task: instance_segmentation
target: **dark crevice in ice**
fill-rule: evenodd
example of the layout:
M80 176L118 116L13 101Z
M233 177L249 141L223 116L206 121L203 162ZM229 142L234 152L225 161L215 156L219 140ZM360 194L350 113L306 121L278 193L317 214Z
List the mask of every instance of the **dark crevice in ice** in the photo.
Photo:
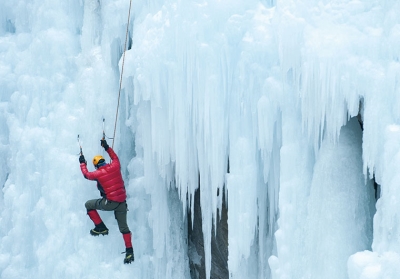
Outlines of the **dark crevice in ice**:
M187 214L188 226L188 252L190 272L192 279L206 279L205 259L204 250L204 241L202 229L202 221L200 201L200 188L198 188L195 193L194 200L194 211L193 227L192 224L192 218L190 209ZM228 268L228 230L227 215L228 217L227 207L225 201L225 197L223 197L222 209L218 212L217 230L215 235L215 227L213 226L212 230L211 253L211 269L210 278L221 279L229 277ZM226 191L222 191L224 195Z
M358 121L362 131L364 131L364 123L363 119L364 107L364 102L363 98L361 98L359 104L359 111L357 117ZM375 195L375 199L376 201L380 198L380 194L381 186L377 183L375 178L375 174L373 174L373 179L372 177L373 182Z

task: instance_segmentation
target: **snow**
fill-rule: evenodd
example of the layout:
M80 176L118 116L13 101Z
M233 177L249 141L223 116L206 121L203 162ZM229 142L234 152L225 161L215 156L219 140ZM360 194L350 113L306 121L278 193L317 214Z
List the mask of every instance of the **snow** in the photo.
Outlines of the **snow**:
M116 116L129 4L128 0L4 1L0 2L0 156L3 162L0 169L0 278L191 278L189 262L201 263L201 254L188 244L188 209L194 219L194 194L199 189L206 278L211 277L211 251L212 229L217 224L224 195L228 206L229 278L292 278L378 279L398 277L400 256L399 188L400 140L400 50L400 5L398 1L320 0L295 1L291 0L132 1L119 111ZM86 214L84 202L99 196L95 184L84 179L79 168L77 134L88 163L95 154L105 154L99 142L103 132L103 117L106 136L120 158L128 196L128 224L132 232L136 261L131 265L123 265L124 244L112 212L99 212L110 230L108 237L93 238L88 234L93 225ZM379 187L375 194L374 181Z

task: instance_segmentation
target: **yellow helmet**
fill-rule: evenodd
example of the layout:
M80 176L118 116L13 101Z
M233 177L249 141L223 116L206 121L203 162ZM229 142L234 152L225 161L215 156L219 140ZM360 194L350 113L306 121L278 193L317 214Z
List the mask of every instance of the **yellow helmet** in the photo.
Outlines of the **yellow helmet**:
M100 155L95 155L97 156L94 156L93 160L93 164L96 168L98 164L101 163L105 162L105 161L104 157Z

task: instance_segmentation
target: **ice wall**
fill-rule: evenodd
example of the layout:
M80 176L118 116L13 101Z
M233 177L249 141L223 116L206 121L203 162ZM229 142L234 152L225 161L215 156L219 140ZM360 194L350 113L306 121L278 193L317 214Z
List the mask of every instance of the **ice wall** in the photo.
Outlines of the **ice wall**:
M194 194L199 187L207 278L210 274L212 226L216 224L224 190L228 206L229 278L383 278L397 272L399 257L397 234L397 160L399 108L399 4L395 1L238 1L215 0L207 1L133 1L129 41L114 148L120 156L128 194L129 218L136 258L134 266L122 266L123 243L112 214L101 214L111 231L107 238L93 239L87 234L92 225L85 214L84 201L98 196L94 184L83 179L79 171L77 133L89 163L93 155L103 152L99 145L104 117L107 137L113 135L122 54L129 4L127 0L17 1L4 0L0 5L0 155L6 163L0 167L0 270L1 278L146 278L189 278L187 243L187 210L193 210ZM374 211L373 177L382 187L382 196L377 205L373 231L371 216ZM363 122L363 131L355 119L358 114Z
M146 124L137 131L140 135L149 132L148 137L140 143L166 181L176 181L184 207L193 204L194 192L200 184L200 190L207 277L211 270L211 231L217 220L217 211L221 206L222 191L227 191L229 216L228 220L229 232L229 265L231 276L239 278L248 274L269 274L267 260L272 251L271 240L276 219L279 182L280 114L278 107L281 95L269 94L268 90L281 90L275 79L279 74L277 66L278 50L274 45L271 23L273 12L256 1L239 2L241 1L181 2L159 2L159 8L136 10L132 49L127 54L126 83L133 82L135 104L138 108L138 115ZM251 257L251 247L259 242L263 256ZM154 166L145 166L145 172ZM253 270L255 263L260 268Z
M152 128L163 126L151 135L151 144L160 169L172 162L176 165L175 173L182 196L189 194L189 201L197 185L198 169L201 183L206 256L209 266L210 225L220 203L215 195L226 172L223 159L229 159L229 173L225 176L229 213L229 269L232 278L248 276L268 276L269 270L265 260L271 252L279 257L270 257L274 278L296 278L300 275L318 277L326 273L315 265L305 268L298 259L306 253L305 259L311 261L316 250L322 249L329 255L326 266L333 270L329 275L333 278L347 277L346 260L354 251L370 249L372 238L372 220L374 197L371 177L381 184L382 164L381 148L385 145L381 136L384 128L397 118L395 112L386 114L386 107L393 107L388 102L397 104L397 53L393 47L397 39L396 2L338 1L280 1L269 3L232 1L220 10L223 1L177 3L153 2L150 9L143 9L137 18L133 38L134 46L127 56L132 66L129 71L135 91L135 105L151 107ZM325 243L329 238L320 238L321 248L303 248L314 244L317 229L323 227L320 204L324 196L344 190L331 185L350 187L353 195L343 194L350 200L332 197L333 217L338 222L340 244L334 249ZM351 156L349 164L357 167L336 168L341 155L340 136L342 127L354 116L359 116L365 130L350 144L343 144L358 153L343 152ZM277 235L277 253L274 249L273 233L277 214L278 188L281 195L279 202L280 221ZM324 185L326 174L336 169L338 178ZM337 158L322 150L323 145L339 146L334 152ZM354 227L360 228L349 236L343 232ZM351 123L352 130L361 128ZM301 159L289 164L293 157ZM342 204L358 204L352 208ZM281 137L281 128L287 131ZM154 67L159 68L158 72L151 71ZM225 131L219 135L214 131Z
M278 243L278 258L270 257L270 265L275 266L272 277L277 278L300 277L305 272L305 278L319 278L322 273L324 278L385 278L396 273L397 252L389 253L397 245L387 240L393 227L398 224L390 215L398 210L388 204L388 200L396 200L396 191L390 190L390 184L398 182L392 177L396 170L393 158L396 146L398 114L395 108L398 103L398 53L392 49L398 39L398 3L391 1L378 2L372 1L309 1L305 2L281 1L276 4L276 12L280 19L281 64L283 72L287 73L286 80L299 99L302 127L308 137L308 144L302 147L304 156L301 160L300 166L306 166L312 163L313 152L316 152L316 161L312 172L287 176L282 168L280 199L280 228L276 235ZM349 258L352 249L370 249L366 237L370 237L371 229L367 219L357 237L349 235L339 240L331 239L330 231L336 222L323 225L323 219L335 216L331 209L318 218L314 217L324 211L321 204L328 202L332 196L329 191L319 190L323 195L316 204L313 195L316 179L320 174L320 161L325 161L324 149L325 141L337 142L340 149L343 126L350 117L358 114L363 121L362 150L363 173L367 184L372 185L367 181L373 177L377 183L382 184L382 196L376 205L377 213L374 219L373 241L372 248L373 252L360 252ZM317 262L325 270L319 270L317 265L307 272L302 265L311 263L307 255L304 262L293 259L293 248L312 257L316 249L321 249L320 245L324 245L325 257L331 260L313 258L311 262ZM373 196L371 192L366 197L363 188L358 188L360 200L347 204L360 203L370 206ZM352 222L358 222L372 210L366 206L360 215L353 215L354 210L346 210L347 218L353 216ZM296 212L307 215L307 223L313 223L307 230L296 221L298 214L292 215ZM337 252L328 245L333 242L339 243L341 252L347 251L347 256L332 258ZM285 189L292 190L294 180L305 186L306 193L296 189L296 197ZM342 220L342 227L334 237L340 237L340 231L351 223L343 221L343 214L338 214L336 220ZM352 179L342 170L342 183L349 184ZM286 146L284 137L283 151L298 147L298 143ZM320 187L327 183L331 173L326 173ZM305 247L298 246L304 239L303 232L306 236ZM335 210L340 210L341 202L337 199ZM295 224L299 225L296 232L292 232ZM324 237L320 239L316 236L323 232ZM310 142L314 148L307 152ZM331 170L335 172L337 166L330 166ZM345 261L338 258L348 258L347 266ZM307 210L302 203L308 203ZM367 186L366 191L370 191L371 186ZM313 231L309 239L310 227ZM342 155L341 162L347 157ZM314 207L318 212L310 211ZM361 172L354 169L352 173ZM312 185L310 189L305 185ZM329 195L328 201L324 198Z

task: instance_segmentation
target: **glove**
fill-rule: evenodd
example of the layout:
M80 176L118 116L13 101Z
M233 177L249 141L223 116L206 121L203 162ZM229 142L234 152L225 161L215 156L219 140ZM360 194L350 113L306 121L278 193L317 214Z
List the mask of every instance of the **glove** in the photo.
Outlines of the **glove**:
M85 163L86 164L87 163L85 159L84 155L80 155L79 160L80 163Z
M103 139L99 141L101 141L101 146L104 147L105 150L107 151L109 147L109 146L106 141L107 140Z

